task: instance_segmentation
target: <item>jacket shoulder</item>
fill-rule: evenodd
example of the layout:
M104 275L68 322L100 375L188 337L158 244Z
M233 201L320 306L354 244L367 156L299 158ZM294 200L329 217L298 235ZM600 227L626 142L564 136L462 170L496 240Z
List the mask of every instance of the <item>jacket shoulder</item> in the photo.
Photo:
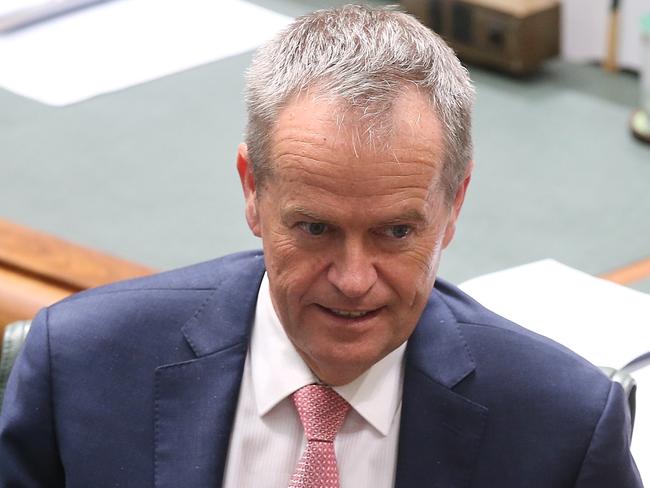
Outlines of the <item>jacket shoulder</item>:
M150 276L120 282L81 292L47 308L49 336L53 346L64 345L67 349L93 346L97 350L118 350L117 342L129 341L133 344L140 342L155 348L168 344L177 343L182 326L209 302L231 294L232 290L245 289L261 277L264 267L262 254L258 252L248 252L230 255L206 262Z
M601 370L571 350L548 338L524 328L490 311L456 287L443 281L436 285L436 292L455 317L457 325L475 364L475 370L454 388L455 392L488 408L488 425L485 443L495 447L483 455L479 469L487 479L501 480L504 473L493 467L503 465L503 453L508 451L507 458L525 474L524 478L554 480L548 486L632 487L641 486L629 449L631 432L630 415L621 386L609 380ZM489 486L504 486L502 480Z
M534 411L539 409L532 404L545 405L552 410L566 409L565 414L577 415L577 411L590 412L595 419L599 415L610 391L611 382L598 367L568 348L551 339L520 326L489 310L456 287L443 281L437 287L437 291L454 316L476 364L476 377L469 381L477 386L482 385L489 388L499 383L503 398L511 398L514 406L522 407L521 399L529 400ZM547 405L549 399L561 400Z
M580 363L600 371L583 358L568 348L549 338L528 329L505 318L488 309L457 287L445 281L441 280L435 284L438 295L448 307L458 323L466 339L477 337L489 343L496 342L495 346L501 345L507 348L518 346L529 346L525 348L526 356L533 358L546 358L550 355L559 355L565 357L568 361Z

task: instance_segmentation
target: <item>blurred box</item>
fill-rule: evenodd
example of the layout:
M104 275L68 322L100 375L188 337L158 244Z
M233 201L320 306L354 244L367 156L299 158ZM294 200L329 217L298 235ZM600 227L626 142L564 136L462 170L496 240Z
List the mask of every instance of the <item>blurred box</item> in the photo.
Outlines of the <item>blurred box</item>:
M484 65L518 75L530 73L538 69L545 60L559 54L560 0L402 0L402 6L408 12L413 14L443 37L463 61Z

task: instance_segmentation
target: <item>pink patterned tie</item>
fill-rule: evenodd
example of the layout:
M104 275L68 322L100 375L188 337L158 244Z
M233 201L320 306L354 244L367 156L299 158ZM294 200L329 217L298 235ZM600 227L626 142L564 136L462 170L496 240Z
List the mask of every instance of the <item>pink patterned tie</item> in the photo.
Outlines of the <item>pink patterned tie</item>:
M315 384L310 384L293 393L292 398L302 422L307 440L307 445L289 482L289 488L339 488L339 478L333 442L341 426L350 407L348 403L333 390L329 387Z

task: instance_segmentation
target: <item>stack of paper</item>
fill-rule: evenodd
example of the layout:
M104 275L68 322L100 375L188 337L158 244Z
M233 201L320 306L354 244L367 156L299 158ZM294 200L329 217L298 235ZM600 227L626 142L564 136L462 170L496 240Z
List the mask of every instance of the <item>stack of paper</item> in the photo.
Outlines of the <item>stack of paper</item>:
M0 7L0 32L8 31L50 18L73 10L89 6L107 0L5 0Z
M289 23L290 18L239 0L206 1L202 0L115 0L48 20L28 27L0 35L0 86L15 93L53 105L65 105L191 68L226 57L254 49Z

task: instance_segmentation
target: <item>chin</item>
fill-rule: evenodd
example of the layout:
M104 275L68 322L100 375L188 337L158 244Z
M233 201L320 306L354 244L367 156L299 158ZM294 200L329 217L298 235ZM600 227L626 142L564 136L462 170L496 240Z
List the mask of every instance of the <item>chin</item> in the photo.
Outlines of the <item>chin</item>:
M376 363L385 357L392 349L384 353L376 350L368 351L359 350L358 345L351 348L349 344L346 345L335 344L326 351L313 351L307 363L320 380L332 385L337 386L349 383L360 376Z
M315 373L322 382L332 386L341 386L352 382L364 373L368 368L358 370L351 368L346 368L336 371L329 371L321 374Z

